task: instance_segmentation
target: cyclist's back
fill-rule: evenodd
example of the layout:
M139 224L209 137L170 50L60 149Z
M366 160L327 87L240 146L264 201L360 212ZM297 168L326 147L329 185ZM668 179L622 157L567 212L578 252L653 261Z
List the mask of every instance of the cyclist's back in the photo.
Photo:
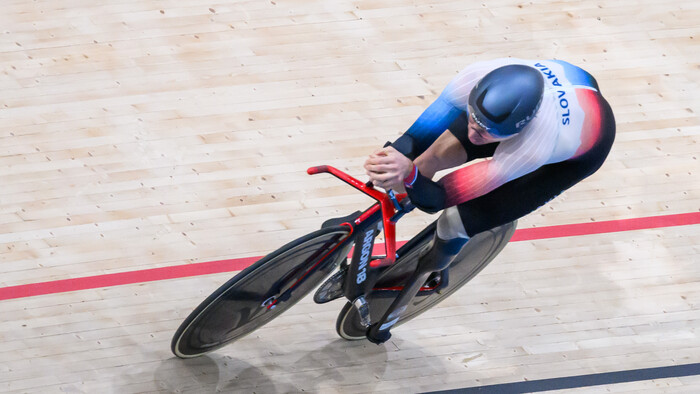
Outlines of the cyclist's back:
M460 142L466 153L466 161L484 158L490 159L461 168L449 174L438 183L444 191L444 202L431 210L436 211L457 205L468 235L472 235L517 219L534 210L574 184L593 173L601 166L611 147L615 133L614 117L608 104L599 92L598 84L592 75L580 68L563 61L551 60L529 60L506 58L476 63L466 68L453 79L439 97L394 145L409 158L416 158L425 152L447 128ZM479 81L492 71L513 64L527 66L539 71L545 81L540 105L534 115L518 133L504 140L487 143L471 140L468 131L469 96ZM411 198L420 202L423 198L413 198L422 191L408 188Z

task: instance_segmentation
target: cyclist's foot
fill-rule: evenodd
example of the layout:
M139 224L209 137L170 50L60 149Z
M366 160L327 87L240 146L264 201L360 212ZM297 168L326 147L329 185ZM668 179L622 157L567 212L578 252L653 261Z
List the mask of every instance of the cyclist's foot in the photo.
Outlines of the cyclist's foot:
M339 298L343 296L343 285L346 273L347 273L347 259L341 263L338 271L322 284L316 292L314 296L314 301L318 304L325 303Z

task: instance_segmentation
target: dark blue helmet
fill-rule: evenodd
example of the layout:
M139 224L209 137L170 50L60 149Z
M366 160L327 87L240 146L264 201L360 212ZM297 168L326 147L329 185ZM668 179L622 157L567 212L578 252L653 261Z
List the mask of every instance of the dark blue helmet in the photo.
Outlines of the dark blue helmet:
M523 65L507 65L491 71L482 78L471 91L468 102L468 109L471 117L491 134L500 137L506 137L519 133L535 115L542 100L544 88L544 79L540 72L534 68Z

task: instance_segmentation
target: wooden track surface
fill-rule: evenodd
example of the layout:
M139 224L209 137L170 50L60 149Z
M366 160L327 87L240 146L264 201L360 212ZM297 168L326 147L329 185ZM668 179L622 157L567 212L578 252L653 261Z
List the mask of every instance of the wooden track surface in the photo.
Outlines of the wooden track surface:
M618 134L610 156L599 172L519 222L525 228L700 212L699 148L700 128L700 2L685 0L660 3L649 0L493 2L378 0L332 1L288 0L205 3L188 0L90 2L82 0L3 1L0 24L0 287L261 255L320 226L328 218L365 208L370 201L327 175L307 176L305 169L327 163L363 179L362 162L369 153L402 133L461 68L474 61L497 57L556 58L576 63L595 75L616 116ZM469 285L432 311L395 330L393 339L383 346L339 340L333 329L340 302L318 305L307 299L253 335L208 356L184 362L170 355L169 340L184 317L231 273L102 288L0 301L0 392L324 392L420 392L700 362L700 225L683 226L513 243ZM580 391L700 393L700 375L593 387ZM398 238L406 240L435 218L416 212L400 222Z

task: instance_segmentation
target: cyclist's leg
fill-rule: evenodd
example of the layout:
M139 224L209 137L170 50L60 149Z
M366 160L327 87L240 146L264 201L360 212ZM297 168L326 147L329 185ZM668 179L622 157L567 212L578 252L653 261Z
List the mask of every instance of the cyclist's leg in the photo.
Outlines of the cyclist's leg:
M448 267L452 260L459 252L469 239L456 206L443 211L437 223L436 231L430 248L420 257L418 265L419 269L425 269L433 271L439 271Z
M599 94L597 100L601 112L598 138L587 151L574 159L546 165L533 172L511 181L484 195L458 205L459 212L468 235L473 236L479 233L516 220L537 209L551 200L564 191L595 172L602 165L610 150L615 136L615 120L609 105Z
M575 162L562 162L544 166L533 172L515 180L511 181L487 194L458 205L458 209L468 235L473 236L479 233L516 220L536 210L582 179L582 168Z
M439 286L438 291L448 285L449 272L447 268L450 265L469 239L463 224L457 207L450 207L443 211L437 222L437 228L433 239L428 249L421 254L418 263L418 270L428 270L433 272L429 277L426 283L431 287L435 285Z
M563 162L544 167L515 181L510 182L486 195L445 210L438 220L435 235L428 249L420 255L416 272L433 271L425 282L428 287L434 287L439 292L449 285L449 266L472 237L483 232L514 221L538 208L592 172L590 164L578 162Z
M444 210L439 218L437 223L436 234L438 237L444 240L460 239L464 239L468 240L470 238L467 233L458 211L457 207L451 207Z

